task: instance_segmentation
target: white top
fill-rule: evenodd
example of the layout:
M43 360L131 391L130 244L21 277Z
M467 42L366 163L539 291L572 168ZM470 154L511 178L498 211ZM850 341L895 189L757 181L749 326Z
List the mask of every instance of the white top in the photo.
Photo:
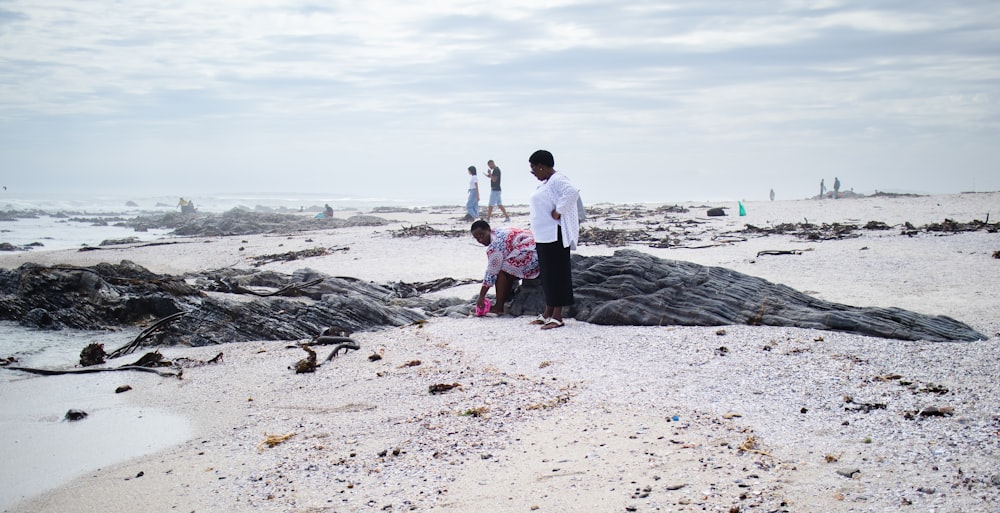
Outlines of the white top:
M536 242L543 243L550 243L558 240L558 228L562 226L563 246L575 251L579 235L579 219L578 204L579 190L573 186L565 175L560 172L556 172L537 187L530 199L530 224ZM554 209L562 217L558 221L552 218L551 214Z
M477 175L470 175L470 178L468 190L473 190L477 189L477 185L478 179Z

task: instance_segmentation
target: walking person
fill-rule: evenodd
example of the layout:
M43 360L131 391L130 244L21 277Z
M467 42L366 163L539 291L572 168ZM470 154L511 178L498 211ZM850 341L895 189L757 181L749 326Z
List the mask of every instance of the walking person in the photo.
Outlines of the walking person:
M487 172L486 177L490 179L490 183L491 189L487 214L486 221L490 221L494 206L497 206L504 215L504 222L509 222L510 218L502 202L501 195L501 171L499 167L495 165L494 160L489 160L487 164L489 168Z
M468 166L468 173L470 177L468 188L468 197L466 206L467 212L466 220L475 220L479 218L479 205L480 197L479 193L477 171L475 166Z
M541 325L541 329L547 330L564 326L563 317L563 308L574 304L570 251L576 249L579 233L579 214L577 210L579 191L564 174L554 170L554 156L546 150L538 150L529 157L531 172L541 183L530 197L530 221L535 240L545 304L544 312L531 323Z

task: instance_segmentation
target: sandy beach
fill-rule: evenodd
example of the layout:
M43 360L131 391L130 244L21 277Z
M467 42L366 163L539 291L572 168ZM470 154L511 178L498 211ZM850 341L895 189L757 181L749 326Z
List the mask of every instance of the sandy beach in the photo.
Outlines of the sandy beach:
M903 231L948 219L963 223L1000 217L1000 192L938 196L746 202L747 216L736 216L736 205L686 203L687 213L661 214L655 205L587 205L594 213L583 227L671 232L675 247L580 245L580 255L608 255L626 247L664 258L722 267L786 285L820 299L857 306L895 307L958 319L990 338L974 342L907 342L829 331L757 326L659 327L601 326L569 320L564 328L543 332L523 317L430 317L423 323L354 334L362 349L339 356L309 375L288 369L305 354L290 341L223 343L213 347L160 347L164 356L206 360L224 352L224 363L186 369L182 380L141 373L19 378L0 384L4 410L53 428L38 432L52 466L68 460L73 471L30 480L29 487L6 496L5 512L178 511L456 511L532 512L621 511L797 512L968 511L1000 512L1000 258L1000 234L982 230L962 233ZM268 263L260 268L289 273L302 268L378 282L482 279L485 250L470 237L397 237L400 228L427 224L442 231L469 230L459 206L380 214L390 225L249 236L172 238L176 244L111 246L98 251L37 251L0 253L0 268L15 268L24 263L88 265L129 260L156 272L181 275L198 270L252 266L252 257L322 247L338 249L320 257ZM826 240L745 233L746 224L764 228L793 223L864 225L874 220L890 226L888 230L857 230L857 236ZM73 425L59 422L68 405L97 413ZM473 298L478 283L436 292L434 296ZM527 226L527 207L511 206L511 225ZM3 476L19 476L24 459L4 461ZM707 217L707 208L726 205L728 217ZM113 427L122 416L131 418L129 433ZM84 429L89 422L102 427L103 439ZM432 395L430 385L460 385ZM797 250L798 254L758 255L775 250ZM115 395L115 387L128 384L133 390Z

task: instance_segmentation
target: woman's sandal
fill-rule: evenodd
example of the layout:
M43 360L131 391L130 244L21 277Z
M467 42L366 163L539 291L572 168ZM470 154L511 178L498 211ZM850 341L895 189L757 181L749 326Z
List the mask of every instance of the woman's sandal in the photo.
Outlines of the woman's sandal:
M565 326L562 320L551 318L546 321L541 327L540 329L545 330L553 329Z
M543 325L547 323L550 319L545 317L541 314L539 314L538 317L528 323L531 325Z

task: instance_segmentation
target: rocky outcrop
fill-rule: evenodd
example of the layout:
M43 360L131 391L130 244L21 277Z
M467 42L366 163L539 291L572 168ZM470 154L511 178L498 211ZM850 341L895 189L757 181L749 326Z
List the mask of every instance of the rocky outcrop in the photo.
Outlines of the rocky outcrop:
M220 214L203 213L185 214L174 212L140 216L127 220L119 225L133 228L137 231L146 231L150 229L171 229L174 235L185 236L224 236L269 233L283 233L355 226L380 226L390 223L386 219L368 215L357 215L346 218L331 218L317 219L312 216L297 214L257 212L236 208Z
M25 264L15 270L0 270L0 319L16 321L24 325L46 329L74 328L98 330L114 330L123 326L146 325L157 319L180 312L186 314L148 338L150 344L185 344L198 346L218 343L257 340L297 340L314 337L331 325L347 332L407 324L426 317L422 312L391 301L400 298L393 289L349 278L336 278L305 270L291 276L270 272L229 270L211 271L187 278L155 274L129 261L118 264L101 264L90 267L44 266ZM281 296L257 297L232 291L252 289L287 289ZM303 278L312 279L322 277L321 283L300 289L294 287Z
M379 284L351 278L333 277L306 268L289 275L271 271L228 269L202 272L183 277L155 274L127 260L119 264L100 264L90 267L24 265L14 270L0 270L0 318L39 328L117 329L123 326L146 326L157 320L183 312L146 339L148 344L185 344L198 346L227 342L262 340L298 340L312 338L328 328L349 333L382 327L404 325L435 315L467 315L472 305L472 298L426 299L422 294L463 283L447 278L419 284L395 283ZM988 338L950 317L925 315L897 308L862 308L819 300L783 285L726 269L658 258L632 250L622 250L611 256L573 257L575 303L568 315L582 321L607 325L668 325L713 326L737 324L783 326L840 331L902 340L969 341ZM537 279L523 282L509 308L510 313L536 315L544 306Z
M840 331L894 339L941 341L974 341L988 338L967 325L948 317L925 315L897 308L862 308L820 300L786 286L719 267L709 267L682 261L666 260L632 250L622 250L609 257L573 257L575 303L571 315L578 320L605 325L670 325L711 326L737 324L783 326ZM537 314L544 304L539 284L526 281L518 292L511 308L511 312Z

